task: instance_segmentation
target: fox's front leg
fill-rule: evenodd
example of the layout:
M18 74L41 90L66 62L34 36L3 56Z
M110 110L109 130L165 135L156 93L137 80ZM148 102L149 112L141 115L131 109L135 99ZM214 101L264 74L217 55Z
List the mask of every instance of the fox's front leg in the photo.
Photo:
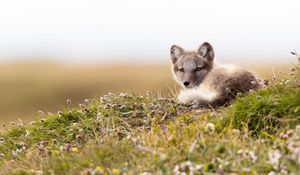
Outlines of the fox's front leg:
M194 99L196 100L187 101L183 101L179 100L180 103L185 105L189 105L193 107L191 108L203 108L209 106L209 101L208 101L204 99Z
M191 105L195 108L207 107L210 103L210 99L209 99L200 91L196 89L190 89L186 90L182 90L179 95L178 98L179 102L183 104Z
M193 108L201 108L209 106L209 104L210 102L204 99L197 99L191 102Z

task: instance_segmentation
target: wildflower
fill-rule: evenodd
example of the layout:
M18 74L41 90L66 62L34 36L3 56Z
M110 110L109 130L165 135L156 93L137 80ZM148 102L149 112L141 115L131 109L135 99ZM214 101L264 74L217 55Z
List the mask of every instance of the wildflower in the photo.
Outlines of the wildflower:
M180 164L180 170L185 171L192 170L193 168L193 164L189 161L187 161Z
M294 131L293 130L288 130L286 133L288 137L289 135L289 137L293 135Z
M279 163L281 156L281 154L279 150L275 150L273 151L269 151L268 155L269 157L269 162L274 166L272 167L276 170L280 168L279 167L280 161Z
M215 125L212 123L207 123L205 127L205 131L208 131L206 132L210 131L214 131L215 129Z
M22 153L23 149L16 149L16 153Z
M120 174L120 170L115 168L113 170L112 168L112 173L115 174Z
M105 101L104 97L100 97L99 101L101 102L99 103L103 103L104 99Z
M250 158L253 163L257 160L257 157L253 151L249 151L248 153Z
M248 157L251 161L252 162L254 163L257 159L257 157L253 151L249 151L248 149L244 150L241 149L237 151L237 154L239 154L245 157Z
M187 162L183 162L179 165L176 165L173 170L173 174L178 175L182 175L187 173L188 171L190 175L195 174L193 173L198 173L203 169L203 165L195 165L191 162L189 161L185 161Z
M179 165L176 165L173 170L173 174L178 175L182 172L179 171Z
M129 95L126 93L120 93L120 95L118 96L123 97L127 97Z
M92 173L94 175L101 174L105 174L105 168L98 166L97 166Z
M73 147L71 150L72 152L76 153L80 152L79 151L77 147Z
M85 99L84 101L87 105L88 103L89 105L90 101L89 99Z
M286 140L288 137L288 135L283 133L282 133L279 135L280 139Z
M68 143L64 145L64 150L66 151L70 151L71 147L71 145L72 144Z
M37 124L36 123L35 121L32 121L28 124L33 125Z

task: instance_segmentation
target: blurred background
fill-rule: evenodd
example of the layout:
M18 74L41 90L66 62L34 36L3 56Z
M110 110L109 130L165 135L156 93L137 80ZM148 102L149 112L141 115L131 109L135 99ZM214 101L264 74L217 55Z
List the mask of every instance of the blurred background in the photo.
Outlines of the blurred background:
M249 1L231 0L224 1L212 0L208 1L200 0L154 0L150 1L132 0L121 1L111 0L10 0L0 2L0 122L6 124L19 118L26 121L32 120L39 110L46 112L54 112L67 105L66 100L70 98L74 106L88 98L96 98L109 92L118 93L132 91L141 95L149 90L168 95L177 87L171 77L169 49L172 44L177 44L188 49L196 49L203 41L208 41L214 46L218 62L239 64L252 69L263 78L271 78L273 73L286 70L296 59L288 52L300 50L300 24L298 18L300 2L296 0L253 0Z

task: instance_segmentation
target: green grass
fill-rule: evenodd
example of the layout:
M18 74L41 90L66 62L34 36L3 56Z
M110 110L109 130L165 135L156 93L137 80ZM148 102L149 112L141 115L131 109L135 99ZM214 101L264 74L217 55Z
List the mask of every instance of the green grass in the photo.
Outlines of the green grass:
M56 114L47 115L40 112L35 121L29 124L19 121L14 127L0 133L0 174L142 174L180 174L181 172L199 174L267 174L271 172L279 174L300 174L300 163L298 159L300 150L300 119L300 107L299 66L297 66L293 76L272 82L268 87L239 97L231 106L218 109L211 109L195 110L177 103L176 99L149 92L143 96L137 95L131 92L118 95L109 94L97 99L87 101L77 107L67 107Z
M286 78L282 79L279 81L274 82L266 88L262 90L253 92L243 97L237 99L233 105L225 110L227 111L225 117L226 125L229 122L235 127L240 129L247 126L249 130L255 134L259 132L265 131L266 132L275 133L277 128L281 128L284 126L287 128L291 128L295 127L295 125L300 123L300 84L297 82L299 78L299 74Z

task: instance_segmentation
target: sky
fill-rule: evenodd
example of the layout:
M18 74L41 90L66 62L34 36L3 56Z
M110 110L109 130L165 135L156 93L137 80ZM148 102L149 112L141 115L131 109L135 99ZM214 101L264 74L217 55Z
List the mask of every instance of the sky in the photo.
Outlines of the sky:
M290 51L300 51L300 29L299 14L300 0L294 0L184 0L106 0L1 0L0 5L0 62L31 59L33 58L41 60L47 59L69 63L121 63L131 62L146 63L169 63L169 49L172 44L177 44L187 49L196 49L203 41L208 41L214 46L217 59L223 61L261 63L276 62L280 63L291 62L294 58L290 55Z

